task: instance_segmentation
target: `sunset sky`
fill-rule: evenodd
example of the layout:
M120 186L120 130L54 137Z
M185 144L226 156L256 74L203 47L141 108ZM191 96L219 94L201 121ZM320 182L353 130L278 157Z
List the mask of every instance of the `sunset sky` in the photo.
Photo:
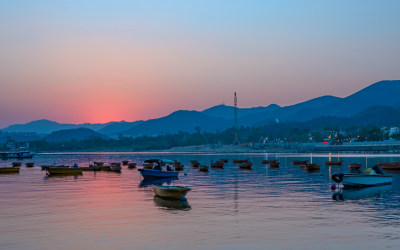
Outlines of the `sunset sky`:
M33 120L47 119L63 123L93 123L124 120L131 121L161 117L179 109L192 110L201 110L223 103L233 106L233 92L238 92L239 107L266 106L273 103L284 106L293 104L323 95L346 96L380 80L400 79L400 1L392 0L294 1L234 1L230 0L200 1L82 1L33 1L1 0L0 5L0 128L17 123L25 123Z

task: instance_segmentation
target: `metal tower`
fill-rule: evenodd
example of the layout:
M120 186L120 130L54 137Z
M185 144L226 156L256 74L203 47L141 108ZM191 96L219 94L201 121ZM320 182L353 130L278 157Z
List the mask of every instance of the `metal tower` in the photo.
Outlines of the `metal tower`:
M239 144L238 137L238 125L237 108L237 96L235 91L234 96L234 123L235 135L235 139L234 143L237 145Z

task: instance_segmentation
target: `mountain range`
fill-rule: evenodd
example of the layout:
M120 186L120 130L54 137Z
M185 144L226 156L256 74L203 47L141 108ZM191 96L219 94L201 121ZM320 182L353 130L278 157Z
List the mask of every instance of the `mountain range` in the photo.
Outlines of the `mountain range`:
M264 107L244 108L238 108L238 113L239 126L262 126L274 122L298 122L307 123L327 121L334 121L360 125L371 124L388 125L400 122L397 117L400 113L400 79L390 81L380 81L344 98L332 96L322 96L297 104L283 107L273 104ZM78 128L91 129L96 134L86 132L83 134L102 135L115 137L121 134L134 137L144 135L152 136L182 132L214 132L224 130L233 126L234 106L218 105L201 111L192 111L182 110L176 111L164 117L142 121L128 122L124 121L101 124L62 124L52 121L44 120L33 121L26 124L15 124L1 130L3 132L28 132L42 134L50 134L57 131L67 130L70 137L72 130L81 132Z

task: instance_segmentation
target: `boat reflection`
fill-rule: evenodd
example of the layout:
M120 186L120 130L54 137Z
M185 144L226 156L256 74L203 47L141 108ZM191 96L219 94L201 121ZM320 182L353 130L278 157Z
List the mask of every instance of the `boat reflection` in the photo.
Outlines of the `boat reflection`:
M187 200L171 199L162 198L162 197L155 195L154 197L154 201L157 206L169 209L170 210L190 210L191 208L191 206L189 205Z
M392 192L393 188L391 184L387 185L384 185L360 188L342 188L337 192L336 192L332 195L332 199L335 200L339 201L352 200L356 200L365 199L373 197L379 197L381 194L386 193Z
M64 178L69 179L71 178L78 179L78 177L84 175L81 173L76 173L74 174L48 174L44 177L45 181L47 179L51 179Z
M163 185L165 183L169 185L170 184L175 180L177 180L180 178L176 177L170 177L170 178L152 179L144 179L139 183L139 187L144 187L156 185Z

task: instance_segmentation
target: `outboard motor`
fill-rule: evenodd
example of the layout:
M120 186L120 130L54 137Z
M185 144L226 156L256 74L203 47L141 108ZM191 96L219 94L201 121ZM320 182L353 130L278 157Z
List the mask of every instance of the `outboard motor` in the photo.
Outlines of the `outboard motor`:
M376 172L374 173L378 174L383 175L383 171L380 166L376 165L375 166L374 165L372 169Z
M341 183L343 179L343 175L344 176L342 173L336 173L338 174L334 174L332 177L332 180L337 183Z

